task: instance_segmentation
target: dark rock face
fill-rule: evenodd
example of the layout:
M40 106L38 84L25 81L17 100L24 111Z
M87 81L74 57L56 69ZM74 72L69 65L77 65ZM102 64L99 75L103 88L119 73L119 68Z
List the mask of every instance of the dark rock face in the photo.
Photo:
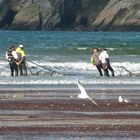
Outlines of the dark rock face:
M0 28L3 28L17 30L71 30L100 31L140 31L140 0L0 0Z
M12 10L12 1L4 0L6 1L0 0L0 27L10 26L12 23L13 19L16 14L16 12L13 8Z

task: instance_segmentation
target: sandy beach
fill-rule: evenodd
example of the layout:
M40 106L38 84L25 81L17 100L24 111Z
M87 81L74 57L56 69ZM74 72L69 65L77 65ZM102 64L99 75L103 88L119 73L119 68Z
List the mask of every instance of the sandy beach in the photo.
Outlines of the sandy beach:
M98 103L98 106L94 105L92 102L87 99L80 99L76 97L80 92L78 88L62 88L56 87L52 88L38 88L34 87L30 88L16 88L2 88L0 91L0 135L11 134L35 134L42 135L40 134L50 135L73 136L107 136L138 137L140 136L139 131L140 133L140 90L112 89L99 90L91 89L87 89L88 95ZM128 102L119 102L118 97L122 96L123 98L128 100Z

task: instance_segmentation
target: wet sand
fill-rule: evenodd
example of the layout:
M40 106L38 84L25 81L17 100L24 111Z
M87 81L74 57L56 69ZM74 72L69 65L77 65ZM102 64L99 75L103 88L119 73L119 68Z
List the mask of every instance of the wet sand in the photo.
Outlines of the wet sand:
M119 89L113 90L109 89L105 90L101 90L87 89L89 96L93 98L98 104L97 106L87 99L80 99L76 97L80 92L78 88L70 89L72 88L63 88L61 89L57 88L33 89L18 89L14 88L12 89L0 89L0 134L37 134L70 136L121 136L126 137L130 136L135 137L139 137L140 135L140 90L133 90ZM129 101L128 103L124 102L119 102L117 98L121 96Z

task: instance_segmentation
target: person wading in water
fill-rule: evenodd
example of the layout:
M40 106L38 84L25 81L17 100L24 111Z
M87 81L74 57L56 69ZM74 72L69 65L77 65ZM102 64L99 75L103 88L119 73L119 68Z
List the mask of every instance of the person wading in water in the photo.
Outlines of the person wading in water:
M8 60L11 72L11 76L18 76L18 68L16 62L16 61L18 57L18 56L15 50L15 46L11 46L7 52L6 53L6 59Z
M20 75L24 75L27 76L27 72L26 61L26 55L23 48L25 47L23 45L19 45L19 46L16 50L17 53L21 59L18 61L17 62L18 67L20 72Z
M109 76L109 71L107 70L110 70L112 74L113 78L115 76L114 71L110 64L109 57L109 53L108 55L107 49L104 49L101 53L99 57L100 60L102 64L102 67L104 71L105 76Z
M99 59L100 52L98 48L95 48L94 47L92 56L93 60L93 66L94 64L99 72L100 76L103 76L102 71L102 65L100 60Z

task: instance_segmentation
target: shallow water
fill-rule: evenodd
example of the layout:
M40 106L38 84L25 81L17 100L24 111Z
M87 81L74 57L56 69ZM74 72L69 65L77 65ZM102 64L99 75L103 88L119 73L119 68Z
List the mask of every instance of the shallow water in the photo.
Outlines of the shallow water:
M34 134L32 135L28 135L24 134L26 135L6 135L0 136L0 139L3 140L12 140L10 139L17 140L15 139L20 140L55 140L53 139L58 140L100 140L98 139L103 140L139 140L139 137L132 137L124 136L120 137L122 136L118 137L112 136L111 137L107 136L78 136L80 137L76 136L63 136L55 135L57 136L53 135L38 135Z
M33 84L46 84L50 85L53 84L57 85L64 84L75 84L77 77L84 84L89 84L98 86L99 85L104 86L108 86L108 85L112 87L116 85L120 86L133 85L137 88L139 87L140 81L139 77L134 76L129 78L128 74L121 66L125 67L130 71L134 73L140 73L140 46L140 33L130 32L121 33L113 32L34 32L4 31L0 31L1 40L0 41L0 60L0 84L28 84L32 85ZM27 55L28 75L27 77L10 77L10 73L8 64L5 58L5 53L10 45L14 45L18 46L18 44L24 44ZM96 68L89 63L91 51L93 47L108 48L110 54L110 58L111 64L114 68L116 77L115 78L109 77L100 77ZM32 75L33 74L38 74L38 76ZM52 75L52 70L54 72Z

